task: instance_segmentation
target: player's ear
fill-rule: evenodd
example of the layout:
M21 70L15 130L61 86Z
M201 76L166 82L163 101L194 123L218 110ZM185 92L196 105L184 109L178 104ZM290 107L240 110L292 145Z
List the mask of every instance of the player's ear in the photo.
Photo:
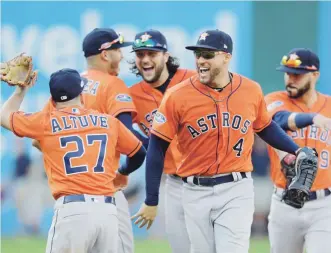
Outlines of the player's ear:
M109 60L109 56L107 52L107 50L102 50L100 54L101 59L106 61Z
M169 59L170 55L168 52L164 52L165 59L165 63L167 63Z
M225 53L224 62L225 63L229 63L232 57L232 55L228 53L226 55Z
M312 75L316 78L318 79L320 75L320 72L316 71L317 72L313 72Z

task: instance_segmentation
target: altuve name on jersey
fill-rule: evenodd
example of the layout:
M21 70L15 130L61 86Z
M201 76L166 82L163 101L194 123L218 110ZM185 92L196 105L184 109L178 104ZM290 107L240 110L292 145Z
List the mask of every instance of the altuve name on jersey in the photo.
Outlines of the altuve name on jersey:
M207 132L212 129L216 129L218 126L217 115L218 114L214 113L199 118L194 126L190 124L186 125L186 127L193 139ZM224 128L229 128L229 127L235 130L240 130L242 134L246 134L251 124L251 120L244 120L241 115L234 115L232 119L230 117L230 113L226 112L223 112L222 115L221 127Z
M85 128L86 128L90 126L104 128L108 128L108 118L105 116L90 114L82 116L67 115L69 116L62 116L60 119L56 118L50 118L52 130L53 133L57 133L63 131L72 129Z

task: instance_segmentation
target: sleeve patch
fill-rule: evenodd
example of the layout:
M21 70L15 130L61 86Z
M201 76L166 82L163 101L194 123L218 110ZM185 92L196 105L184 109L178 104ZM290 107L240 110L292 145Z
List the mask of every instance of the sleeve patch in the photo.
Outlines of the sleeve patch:
M118 101L123 102L132 102L132 100L131 96L130 96L127 94L118 94L115 99Z
M267 110L270 111L274 110L274 109L283 105L284 103L281 101L275 101L273 102L267 106Z
M154 119L157 123L162 124L166 122L167 121L165 116L161 113L160 112L156 112L155 116L154 114Z

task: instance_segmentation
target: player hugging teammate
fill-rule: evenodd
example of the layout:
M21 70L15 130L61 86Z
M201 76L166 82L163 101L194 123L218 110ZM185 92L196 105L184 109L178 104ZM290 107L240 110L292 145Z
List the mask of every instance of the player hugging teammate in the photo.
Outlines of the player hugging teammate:
M280 69L285 75L286 92L277 92L264 97L260 85L253 80L228 70L233 51L232 37L219 30L208 30L200 34L196 44L185 48L194 52L197 72L179 68L175 58L169 55L167 41L163 34L156 30L149 30L138 33L133 43L125 43L123 37L111 29L96 28L87 35L83 42L83 49L88 68L81 76L73 69L63 69L52 74L50 81L51 98L42 111L31 114L17 112L28 89L35 83L37 73L32 70L31 58L25 58L21 55L10 62L1 64L1 79L17 87L12 96L6 101L1 109L1 125L21 137L25 136L37 140L35 144L44 154L45 168L53 195L56 200L52 225L50 229L46 252L122 252L133 253L133 239L127 203L121 190L127 183L127 176L141 166L147 146L146 171L146 198L139 211L132 217L137 225L150 227L157 214L160 181L163 172L167 174L165 200L166 210L166 231L174 253L248 253L250 233L254 210L254 197L251 154L255 134L259 135L269 146L272 174L275 187L269 220L269 232L272 252L302 253L304 243L309 253L325 253L330 251L331 217L330 213L331 180L330 163L331 97L316 92L315 86L319 76L319 59L314 53L306 49L295 49L283 57ZM121 47L131 46L135 55L132 70L144 79L128 89L122 80L117 77L122 56ZM142 136L132 128L132 122L138 123L148 138ZM119 167L119 153L127 154L126 163Z

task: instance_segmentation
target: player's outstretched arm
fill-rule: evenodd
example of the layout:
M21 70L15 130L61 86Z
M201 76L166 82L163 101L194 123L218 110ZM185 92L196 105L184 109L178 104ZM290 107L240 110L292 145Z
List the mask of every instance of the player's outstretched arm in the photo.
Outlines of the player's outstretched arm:
M150 228L156 216L157 212L157 208L159 197L159 189L163 170L164 164L164 160L165 154L168 148L170 143L164 140L153 134L152 133L150 141L147 152L146 161L146 198L140 209L132 218L133 219L138 218L135 222L136 225L139 225L140 228L147 224L147 229Z
M300 148L287 134L275 121L271 121L271 123L261 131L257 133L261 139L262 139L271 146L279 150L287 152L295 155L297 150L301 149Z
M331 130L331 119L324 116L320 114L314 113L297 113L286 111L279 111L281 112L277 112L273 117L273 120L285 130L290 130L295 131L295 130L303 128L313 124L320 128L327 130Z
M16 86L15 90L12 95L3 105L0 112L1 116L1 126L9 130L11 130L10 123L10 117L13 112L17 112L19 109L22 103L26 93L28 89L28 87L26 87Z
M129 157L127 156L125 161L118 170L118 172L122 175L128 176L130 174L139 168L143 163L146 155L146 151L144 147L142 145L139 150L131 157Z
M134 129L133 128L133 122L131 112L123 112L116 116L116 118L122 122L136 137L140 140L145 148L146 150L148 147L149 139L146 137L142 136L139 132Z

